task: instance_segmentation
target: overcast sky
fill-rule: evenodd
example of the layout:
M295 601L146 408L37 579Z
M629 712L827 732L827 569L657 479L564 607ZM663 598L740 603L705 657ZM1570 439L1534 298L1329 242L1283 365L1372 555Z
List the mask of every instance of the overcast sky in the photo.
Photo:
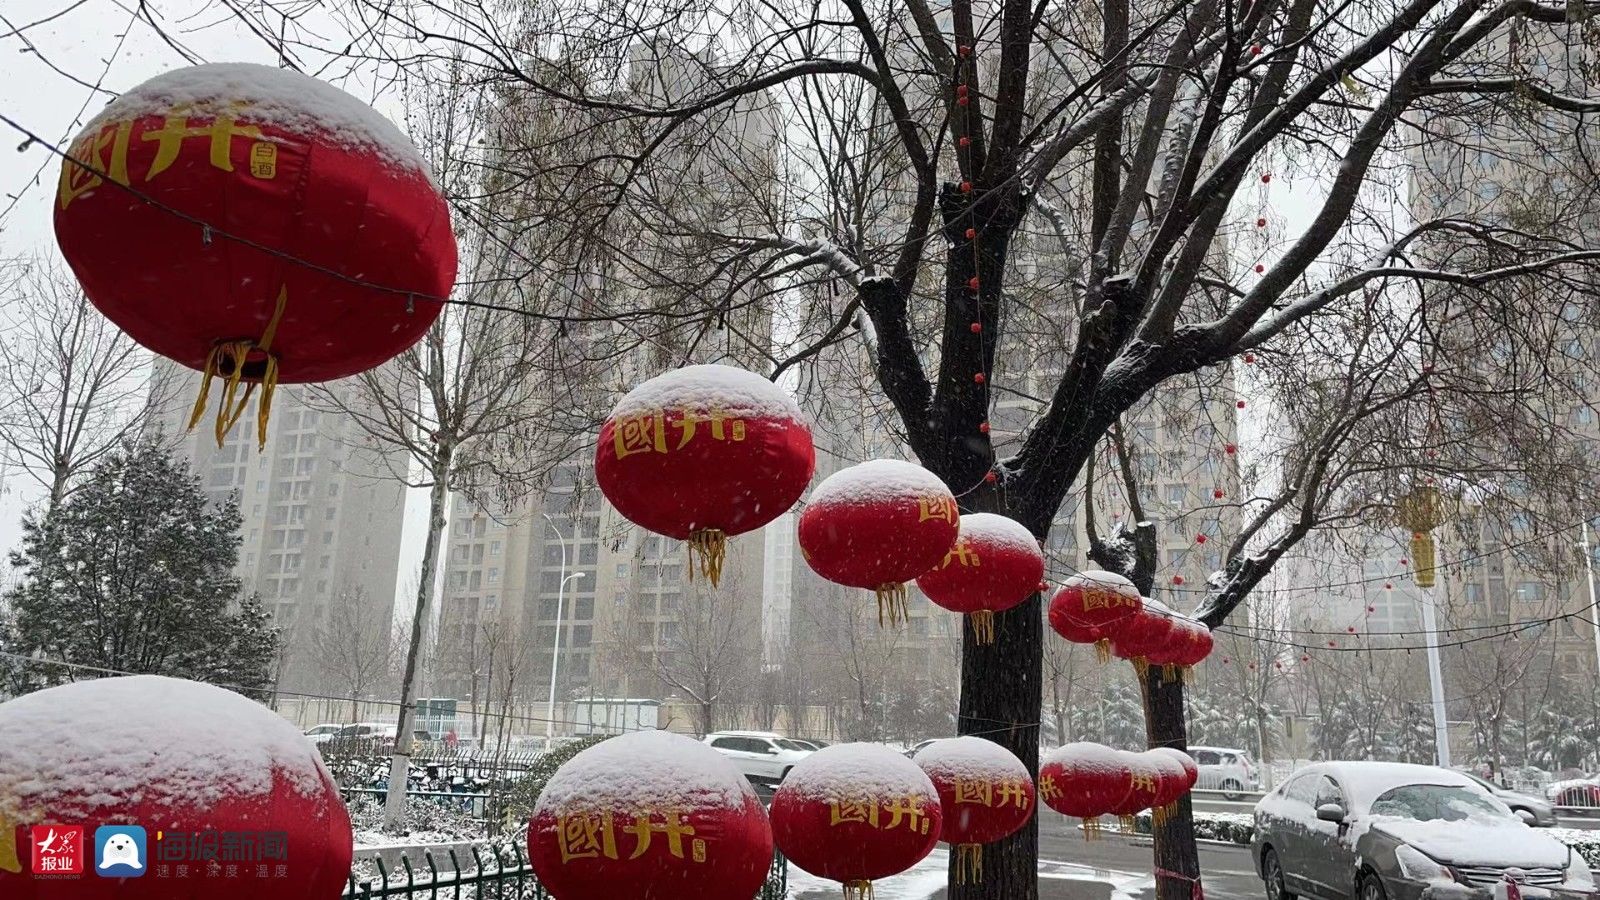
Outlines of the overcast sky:
M147 23L134 20L135 7L118 0L0 0L0 113L64 150L83 125L117 94L161 73L190 63ZM60 159L43 146L24 146L27 136L0 122L0 260L35 253L57 253L51 227L51 203ZM168 0L149 5L172 41L201 61L278 63L275 53L212 0ZM40 491L25 474L5 470L0 476L0 552L16 546L23 512L40 498ZM426 517L426 493L413 491L409 494L401 559L420 560ZM396 618L409 606L416 575L414 565L402 565L396 589L403 600ZM389 98L363 93L359 84L342 84L395 118L395 110ZM319 24L326 36L336 26Z

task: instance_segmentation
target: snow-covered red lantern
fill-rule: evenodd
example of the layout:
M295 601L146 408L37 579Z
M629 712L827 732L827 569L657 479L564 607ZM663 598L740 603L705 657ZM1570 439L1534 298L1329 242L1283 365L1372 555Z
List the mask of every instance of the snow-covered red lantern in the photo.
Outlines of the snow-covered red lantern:
M777 847L794 864L817 877L842 882L846 898L870 898L872 881L904 872L926 857L940 838L943 816L939 796L931 780L918 765L895 750L880 744L855 743L827 746L796 765L778 787L770 806L771 824Z
M719 582L728 538L763 527L791 508L810 482L816 461L812 435L797 404L784 389L749 371L722 365L694 365L665 373L639 384L619 401L601 427L595 458L596 483L622 516L640 527L671 538L688 541L702 573L715 585Z
M896 622L906 617L906 584L939 565L955 545L959 530L959 514L953 494L941 479L923 467L899 460L877 459L846 468L824 479L814 490L798 523L798 539L805 561L820 576L837 584L874 590L879 603L879 621Z
M1100 744L1088 742L1075 742L1049 751L1041 763L1038 792L1042 801L1060 814L1082 819L1085 836L1090 837L1100 832L1099 816L1113 812L1126 798L1131 789L1131 772L1125 754Z
M1179 760L1169 754L1148 750L1141 754L1157 772L1156 793L1151 805L1152 815L1158 825L1172 812L1172 805L1189 790L1188 772Z
M1089 643L1076 638L1093 636L1091 640L1097 645L1102 659L1109 659L1110 638L1118 627L1137 615L1143 607L1143 600L1134 584L1123 576L1106 571L1090 570L1070 576L1049 603L1049 616L1053 629L1070 641Z
M1133 826L1133 817L1142 811L1154 808L1159 797L1161 772L1155 761L1141 752L1119 751L1127 773L1128 794L1107 812L1119 817L1124 830L1131 831Z
M226 379L215 429L219 443L261 385L256 427L262 444L275 384L335 380L378 366L412 345L434 323L455 280L457 251L446 203L416 148L391 122L354 97L322 81L293 71L255 64L207 64L164 73L126 92L105 107L76 138L61 169L55 205L55 230L60 248L94 305L144 347L205 374L192 421L203 415L212 378Z
M1209 628L1203 623L1191 618L1185 618L1180 621L1185 634L1185 639L1179 642L1177 655L1173 662L1185 671L1201 664L1211 653L1214 648L1214 638Z
M1062 638L1073 643L1095 645L1102 663L1110 659L1110 646L1109 639L1104 630L1097 627L1080 625L1059 614L1057 604L1052 600L1048 614L1048 620L1053 630Z
M528 831L529 860L541 884L558 900L597 900L655 896L694 897L703 900L749 900L762 886L772 859L773 837L765 812L750 784L725 756L690 738L665 731L641 731L610 738L577 754L557 770L539 796Z
M1026 766L1011 751L985 738L967 736L936 741L919 750L913 760L928 775L938 794L943 815L939 839L955 847L958 883L982 881L982 845L1002 840L1021 829L1033 816L1035 805L1035 787Z
M970 617L978 644L991 644L994 640L994 614L1017 606L1038 590L1044 574L1044 557L1037 540L1026 527L1012 519L991 513L973 513L960 516L957 543L947 552L939 565L916 579L917 585L932 603Z
M331 899L342 896L352 860L352 827L336 785L312 744L288 721L242 695L203 683L157 676L129 676L76 682L27 694L0 705L0 896L10 900L163 900L216 897L232 900ZM139 831L128 833L118 870L97 869L96 836L103 825L142 828L144 852L135 851Z
M1146 597L1138 614L1116 624L1111 636L1113 653L1119 658L1131 661L1142 670L1152 658L1160 658L1167 652L1175 627L1176 615L1162 603Z
M1166 755L1177 761L1184 771L1185 775L1185 790L1192 790L1197 783L1199 775L1198 766L1194 758L1184 751L1169 747L1152 748L1151 753Z

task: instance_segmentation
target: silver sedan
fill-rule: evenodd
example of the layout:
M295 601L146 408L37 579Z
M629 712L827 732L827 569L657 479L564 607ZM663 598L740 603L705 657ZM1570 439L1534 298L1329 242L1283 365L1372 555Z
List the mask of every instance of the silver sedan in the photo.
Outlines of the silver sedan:
M1330 900L1488 900L1511 893L1500 885L1512 882L1524 900L1596 900L1597 888L1585 860L1543 831L1532 829L1487 790L1461 773L1434 767L1372 762L1331 762L1304 767L1256 805L1252 854L1270 900L1293 900L1302 896Z

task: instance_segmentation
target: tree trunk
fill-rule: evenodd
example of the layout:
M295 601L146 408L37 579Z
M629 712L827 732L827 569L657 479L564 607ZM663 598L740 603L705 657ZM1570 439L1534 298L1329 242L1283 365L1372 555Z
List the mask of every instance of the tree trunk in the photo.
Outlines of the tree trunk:
M422 642L434 593L434 573L446 523L447 486L452 454L451 449L441 444L436 457L430 494L429 526L421 568L411 633L401 685L401 703L385 804L383 828L386 833L401 834L405 827L405 805L412 745L412 728L416 698L416 679Z
M958 734L977 735L998 743L1016 755L1036 779L1039 765L1039 718L1041 710L1042 616L1040 595L1035 594L1021 605L995 616L995 643L988 645L977 645L969 619L964 617L961 689ZM957 858L952 854L948 894L949 900L1034 900L1038 897L1037 850L1038 821L1036 815L1017 833L1001 841L984 846L982 878L973 883L960 884Z
M1193 900L1199 896L1200 867L1193 823L1192 797L1186 791L1178 801L1176 814L1167 816L1162 824L1153 826L1156 900ZM1145 699L1148 741L1150 747L1168 747L1187 751L1187 742L1184 686L1180 678L1168 679L1163 676L1161 667L1151 666L1145 681Z

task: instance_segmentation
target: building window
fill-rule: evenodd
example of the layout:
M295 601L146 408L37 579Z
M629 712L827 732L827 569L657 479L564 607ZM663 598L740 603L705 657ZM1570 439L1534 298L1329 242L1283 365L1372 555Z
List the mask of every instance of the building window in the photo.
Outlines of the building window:
M502 541L492 541L490 544L490 556L500 556L502 551Z
M1166 488L1166 502L1173 507L1182 507L1184 504L1187 490L1185 484L1169 484Z
M487 575L487 583L493 585L499 582L500 573L498 568L489 568Z

